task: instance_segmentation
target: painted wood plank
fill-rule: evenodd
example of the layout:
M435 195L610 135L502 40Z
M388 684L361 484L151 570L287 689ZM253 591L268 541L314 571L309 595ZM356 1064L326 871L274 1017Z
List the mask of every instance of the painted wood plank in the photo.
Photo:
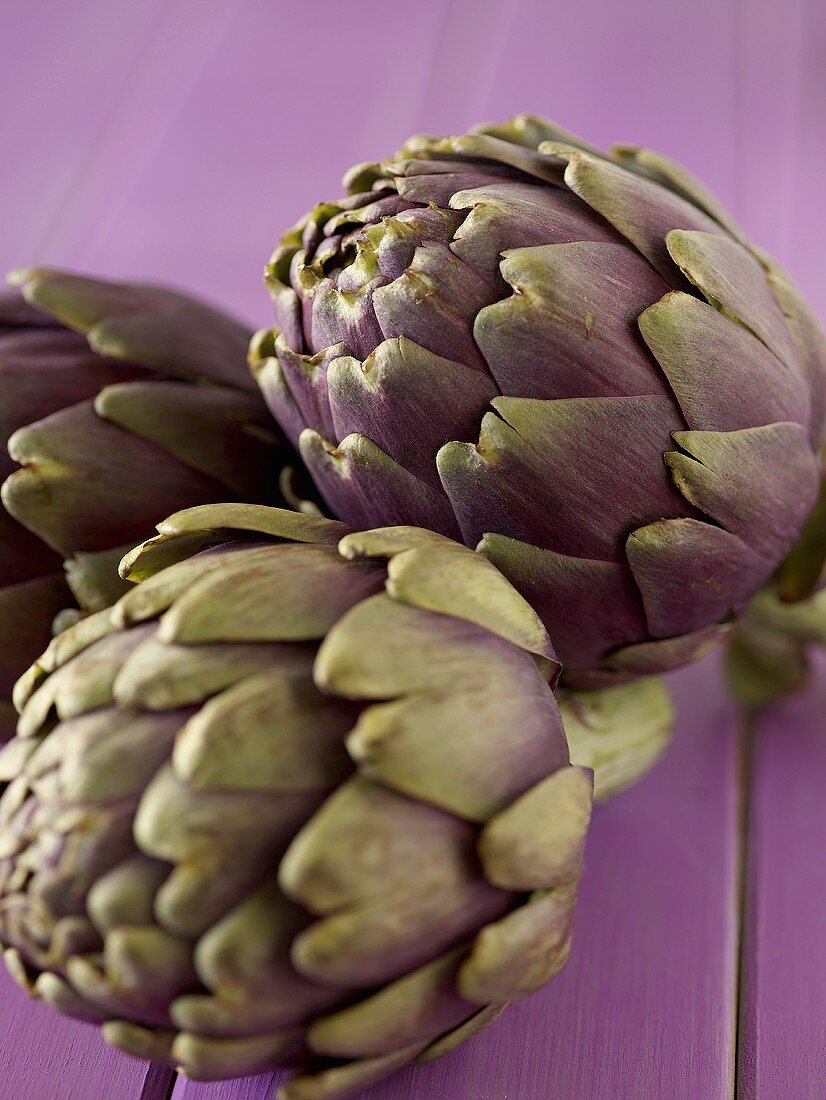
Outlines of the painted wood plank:
M106 229L169 137L169 133L183 113L185 117L193 102L192 95L202 72L223 43L226 32L246 0L175 0L162 6L153 29L131 71L127 88L110 110L93 149L88 156L59 221L41 247L52 257L71 256L73 264L84 266L91 241L105 240L109 264L117 263L121 252L121 240L107 237ZM156 241L167 236L174 220L154 226L149 238ZM153 0L139 0L138 6L148 6ZM102 35L97 44L106 46Z
M172 1071L163 1067L153 1067L115 1051L105 1043L94 1027L77 1021L59 1017L44 1005L31 1001L11 980L4 968L0 965L0 1096L5 1100L166 1100Z
M166 120L162 140L152 145L151 155L142 155L129 178L118 177L116 202L107 201L105 214L87 219L77 255L85 267L115 274L164 277L218 298L260 325L271 322L270 302L260 280L263 267L282 233L316 201L339 195L341 175L354 162L391 153L406 136L419 128L422 102L430 79L429 61L450 0L397 8L389 19L384 0L360 0L348 6L346 17L339 20L329 5L297 5L288 0L247 0L237 11L174 118ZM153 113L148 112L135 140L146 142L146 131L154 132Z
M797 59L792 64L797 81L797 111L789 122L795 139L788 153L788 163L781 167L789 180L791 199L787 250L783 257L822 319L826 319L826 265L823 261L826 238L823 197L826 178L826 51L826 6L819 0L800 0L803 4ZM773 171L774 159L770 132L761 148L759 171ZM772 57L767 43L765 54L767 72L772 72ZM781 20L783 5L778 5Z
M563 974L541 994L509 1010L481 1037L442 1061L406 1071L365 1093L365 1100L619 1100L729 1100L733 1095L736 994L738 843L738 737L736 720L723 695L716 662L712 660L672 677L680 714L677 738L670 755L636 788L597 810L590 838L572 956ZM204 1084L178 1081L172 1100L266 1100L279 1077L266 1075L237 1082Z
M88 158L105 131L113 108L127 95L131 76L154 31L164 0L140 0L127 4L98 0L29 0L25 3L0 4L0 133L3 151L2 198L4 206L0 239L0 271L47 257L49 236L61 225L62 218L86 169Z
M819 659L810 692L763 715L752 740L739 1053L739 1100L783 1100L787 1097L818 1098L826 1095L826 954L822 945L826 919L826 866L821 856L826 842L826 806L821 778L826 770L826 661ZM790 270L822 318L826 318L826 272L820 258L826 245L826 223L822 215L823 182L826 177L826 76L822 59L826 38L826 12L819 0L792 0L784 6L764 0L742 6L741 113L746 132L741 184L744 223Z
M220 45L224 28L244 0L115 0L84 0L68 5L51 0L34 0L26 5L4 5L0 17L0 41L4 46L0 80L4 144L15 152L4 165L4 201L14 215L4 227L0 258L3 267L35 262L82 265L86 240L132 182L164 137L205 61ZM117 263L118 241L109 241L112 263Z
M341 173L354 161L385 155L414 131L458 132L485 117L502 118L522 110L544 112L600 141L639 140L682 157L728 200L734 198L735 8L708 0L683 8L640 0L630 5L570 5L550 18L546 0L443 0L395 9L391 19L382 0L354 0L344 22L336 23L328 5L295 5L286 0L247 0L226 27L223 39L173 120L164 120L164 135L151 156L133 154L135 170L120 176L118 199L77 229L82 265L114 274L163 275L218 297L259 324L271 316L259 274L280 232L318 198L337 195ZM147 125L126 132L139 145L155 117L150 112ZM693 79L699 50L707 58L701 83ZM675 95L653 94L667 80ZM197 46L200 29L191 29Z
M823 182L826 174L826 69L823 60L826 47L826 9L820 0L751 0L736 7L739 29L736 55L737 95L735 146L737 159L736 208L744 226L756 241L786 266L821 315L826 317L826 269L820 259L826 243L826 223L822 216Z
M647 145L684 162L729 204L736 203L737 47L739 5L710 0L681 3L658 0L597 0L549 5L547 0L522 0L510 24L477 113L499 119L525 110L546 115L601 146L625 142Z
M818 1100L826 1094L826 952L823 945L826 920L826 800L822 791L826 774L826 657L817 661L815 682L806 694L773 709L761 719L754 734L748 844L747 914L745 924L745 960L741 1009L740 1100Z
M795 267L797 262L792 245L792 234L798 203L797 152L802 137L798 126L801 108L801 70L806 0L752 0L737 7L739 29L735 71L737 75L737 124L735 130L737 213L746 231L783 264Z

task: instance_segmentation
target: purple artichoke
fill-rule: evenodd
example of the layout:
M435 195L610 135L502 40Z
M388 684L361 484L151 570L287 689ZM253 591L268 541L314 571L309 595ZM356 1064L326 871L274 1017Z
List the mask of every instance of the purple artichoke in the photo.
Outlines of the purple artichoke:
M226 499L278 502L279 473L288 456L246 367L247 328L191 298L156 287L110 284L50 270L32 270L18 274L19 288L0 294L0 480L4 479L0 528L0 741L14 730L11 685L48 642L54 614L77 600L87 611L107 606L123 589L115 568L123 552L164 516L182 506Z
M525 116L457 138L414 137L392 160L358 166L346 176L347 198L318 205L283 240L267 270L278 326L255 337L250 355L268 405L300 451L330 510L358 527L403 523L425 526L480 548L540 612L573 684L594 685L675 667L709 648L782 561L814 505L818 487L817 445L822 432L826 399L826 352L821 329L793 284L771 259L752 247L716 201L683 168L652 152L624 146L607 155L540 119Z
M812 655L815 648L826 648L826 454L824 450L824 474L819 498L800 537L772 581L757 593L737 622L727 648L727 668L729 685L735 697L747 711L754 711L802 689L810 679L813 669Z
M0 756L0 935L9 968L25 988L61 1011L103 1024L107 1039L135 1054L178 1064L191 1076L211 1080L292 1064L304 1070L280 1094L298 1100L347 1096L407 1063L438 1057L490 1022L508 1002L541 988L565 964L591 801L591 772L570 765L560 716L546 678L559 670L538 615L482 556L430 532L404 528L353 534L342 523L249 505L210 505L178 514L161 525L162 535L128 557L132 577L144 581L115 605L66 629L18 686L20 730Z

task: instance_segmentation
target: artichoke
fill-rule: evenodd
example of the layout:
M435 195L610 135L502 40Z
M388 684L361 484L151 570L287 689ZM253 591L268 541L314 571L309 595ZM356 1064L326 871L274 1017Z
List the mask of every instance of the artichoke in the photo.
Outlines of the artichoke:
M53 616L72 601L64 576L63 559L68 559L68 581L81 607L96 610L108 605L120 592L116 568L119 558L165 515L186 505L228 498L278 503L279 471L288 459L245 363L249 332L242 325L199 302L162 288L113 284L43 269L17 273L18 288L0 294L0 481L4 477L0 529L0 741L14 731L13 710L9 698L14 681L47 645Z
M400 523L425 526L479 548L539 611L573 685L598 686L678 666L707 650L782 561L814 506L818 484L817 450L826 406L826 346L818 322L785 272L752 245L703 186L677 164L648 150L624 146L607 155L538 117L524 116L456 138L414 137L390 160L356 166L345 179L347 197L316 206L282 241L267 269L277 327L256 334L251 360L269 406L300 451L327 505L341 519L361 527Z
M819 498L801 535L772 581L757 593L739 619L729 641L726 654L729 685L736 699L749 711L756 710L804 688L812 675L812 649L826 647L826 454L824 454L824 471Z
M661 677L646 677L616 686L595 690L559 688L557 696L572 761L588 768L594 773L594 800L607 800L639 780L661 757L670 743L674 728L675 710L672 697Z
M124 569L138 584L111 609L93 614L61 633L18 686L19 732L0 755L0 934L9 968L26 988L59 1010L102 1023L107 1039L136 1055L175 1062L190 1076L209 1080L293 1064L302 1070L280 1093L293 1100L346 1096L406 1063L438 1057L489 1023L509 1000L531 994L556 974L566 959L591 797L591 773L571 764L551 686L559 666L538 615L485 558L436 534L406 527L354 534L341 522L240 503L189 509L160 524L161 535L125 558Z

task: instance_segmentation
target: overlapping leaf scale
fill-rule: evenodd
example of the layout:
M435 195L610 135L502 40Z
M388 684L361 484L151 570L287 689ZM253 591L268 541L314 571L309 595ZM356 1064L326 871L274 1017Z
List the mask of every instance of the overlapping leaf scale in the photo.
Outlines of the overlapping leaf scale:
M527 115L456 138L415 137L389 162L359 166L348 176L349 199L315 209L300 233L286 239L268 275L277 300L284 292L292 256L291 293L303 298L295 266L316 263L340 290L339 321L322 347L311 325L298 338L317 396L314 411L277 356L256 356L264 395L300 444L305 461L332 512L353 524L416 523L481 547L540 611L572 679L593 684L672 667L704 651L789 550L814 502L816 462L811 441L820 439L826 402L826 361L822 331L788 277L750 243L707 189L678 164L650 151L624 145L607 155L543 119ZM373 341L352 340L349 296L369 288ZM385 238L397 262L380 269L376 257ZM286 362L285 334L265 338Z
M21 734L0 753L0 890L0 928L11 970L29 990L59 1010L101 1023L108 1040L140 1056L178 1063L194 1078L213 1079L296 1063L310 1068L283 1088L284 1097L336 1097L414 1060L439 1056L491 1021L509 999L529 995L564 964L591 800L591 772L569 765L562 725L544 673L555 669L555 653L536 613L483 557L430 531L397 528L347 536L336 552L343 524L244 505L206 506L170 518L157 538L129 556L124 571L145 579L112 610L82 621L59 637L20 689Z

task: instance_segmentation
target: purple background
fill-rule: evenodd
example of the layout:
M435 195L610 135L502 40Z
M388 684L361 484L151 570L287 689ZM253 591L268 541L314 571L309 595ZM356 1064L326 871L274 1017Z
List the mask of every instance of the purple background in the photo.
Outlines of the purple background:
M424 0L399 6L376 0L27 0L0 4L0 139L3 152L0 268L48 261L106 274L175 281L226 303L256 325L270 321L259 274L280 233L317 199L337 194L340 175L350 163L387 154L413 131L451 132L524 110L546 114L597 143L631 140L676 156L707 181L757 239L787 266L826 317L826 6L819 0L585 0L554 5L545 0ZM758 727L750 772L746 771L743 737L722 694L714 661L675 676L682 718L674 751L639 787L595 814L571 964L546 992L507 1013L485 1036L450 1058L370 1091L371 1100L712 1100L814 1100L826 1096L826 870L822 856L826 827L822 777L826 772L826 685L770 714ZM171 1074L109 1052L93 1032L29 1004L4 975L0 980L0 1096L28 1100L164 1100ZM223 1085L174 1084L173 1100L261 1100L271 1092L270 1077Z

